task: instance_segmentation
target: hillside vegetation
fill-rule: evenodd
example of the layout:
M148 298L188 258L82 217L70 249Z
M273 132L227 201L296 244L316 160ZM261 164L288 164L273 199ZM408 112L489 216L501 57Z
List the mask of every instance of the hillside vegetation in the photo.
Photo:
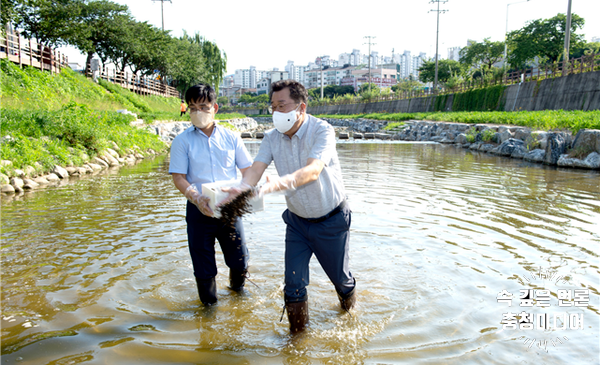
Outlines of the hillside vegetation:
M147 123L157 120L189 120L189 115L179 116L179 98L155 96L141 96L114 84L102 81L96 83L67 68L55 75L29 67L20 68L7 60L0 60L0 89L2 102L0 112L1 133L0 146L1 159L11 161L12 165L0 165L0 172L12 177L15 169L22 169L26 166L32 166L40 173L49 171L56 165L79 165L116 143L120 148L144 151L150 148L158 152L166 151L167 147L158 137L141 128L131 126L134 116L117 112L124 109L136 114ZM218 115L222 119L228 119L232 115Z

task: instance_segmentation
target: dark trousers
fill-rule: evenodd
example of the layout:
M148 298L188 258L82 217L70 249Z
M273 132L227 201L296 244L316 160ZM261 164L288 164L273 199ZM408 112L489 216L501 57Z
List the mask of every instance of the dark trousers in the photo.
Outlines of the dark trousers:
M180 113L180 117L184 115L186 112L185 111L181 111Z
M209 279L217 276L217 267L215 257L215 238L219 243L227 266L231 269L242 271L248 269L248 261L249 257L243 229L242 220L238 218L233 227L225 224L218 219L206 216L201 213L196 206L188 201L186 209L186 219L187 225L188 243L193 265L195 277L199 279Z
M351 221L351 209L346 205L340 212L321 222L313 223L298 216L288 210L284 211L282 218L286 224L285 253L285 302L302 302L308 299L306 287L309 283L309 262L314 253L325 272L335 287L337 292L343 294L349 293L355 286L353 277L349 270L349 233Z

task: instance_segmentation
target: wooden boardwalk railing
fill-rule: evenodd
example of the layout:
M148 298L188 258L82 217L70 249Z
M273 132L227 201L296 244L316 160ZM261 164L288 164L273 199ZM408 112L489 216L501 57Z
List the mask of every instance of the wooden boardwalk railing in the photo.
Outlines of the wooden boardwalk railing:
M59 73L62 67L68 67L68 57L54 49L40 44L30 39L23 39L18 32L14 33L7 32L6 34L0 34L0 58L5 58L21 66L25 65L48 71L52 73Z
M31 39L25 39L17 32L7 32L4 34L0 33L0 58L7 59L21 67L28 66L52 72L52 74L59 73L63 67L68 67L68 57L56 50L38 43ZM109 70L105 70L98 77L121 86L139 94L146 95L157 95L171 97L180 97L178 90L174 87L164 84L159 81L149 77ZM85 76L92 78L91 73Z
M110 70L104 69L98 73L97 77L102 79L119 85L124 88L128 89L133 92L143 95L156 95L180 98L180 93L176 88L162 83L158 80L147 76L142 76L127 72L121 72L114 69L108 69ZM88 73L87 77L92 77L92 75Z

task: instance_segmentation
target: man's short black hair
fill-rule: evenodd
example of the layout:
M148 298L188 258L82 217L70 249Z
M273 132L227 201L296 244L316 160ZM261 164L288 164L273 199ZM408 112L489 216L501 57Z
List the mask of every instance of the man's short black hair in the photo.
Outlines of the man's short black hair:
M185 96L186 103L188 104L201 101L205 101L210 103L214 103L217 99L215 90L209 85L205 83L199 83L191 87L186 91Z
M281 80L276 82L271 85L271 89L269 95L269 101L271 101L273 92L281 91L286 88L288 88L290 92L290 96L292 100L297 103L303 103L307 105L308 101L308 94L304 86L299 82L290 78L285 80Z

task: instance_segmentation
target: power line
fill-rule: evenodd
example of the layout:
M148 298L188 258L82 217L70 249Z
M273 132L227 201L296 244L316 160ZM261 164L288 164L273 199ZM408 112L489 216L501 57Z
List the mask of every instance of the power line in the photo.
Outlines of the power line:
M445 3L449 1L447 0L431 0L429 4L437 3L437 10L435 9L429 11L428 13L431 12L437 12L437 22L436 41L435 64L435 72L433 90L435 94L437 94L438 74L438 50L439 28L439 17L440 13L444 13L448 11L449 10L440 10L440 3Z
M374 43L373 44L372 39L377 38L374 36L366 36L363 38L368 38L368 43L362 43L364 44L362 45L367 44L369 45L368 60L369 80L369 93L371 90L371 45L376 45L376 43Z
M165 1L172 3L172 1L170 0L152 0L153 2L160 1L161 3L161 8L162 26L162 30L164 33L164 7L163 5Z

